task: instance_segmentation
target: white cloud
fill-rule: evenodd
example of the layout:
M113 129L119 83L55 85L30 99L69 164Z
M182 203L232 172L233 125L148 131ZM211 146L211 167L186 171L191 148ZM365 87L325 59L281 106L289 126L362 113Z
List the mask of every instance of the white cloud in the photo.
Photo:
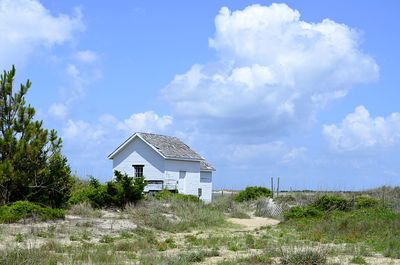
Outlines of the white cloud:
M264 166L268 164L269 165L284 164L288 164L305 158L306 148L302 147L290 147L285 143L281 141L273 141L268 143L256 144L233 144L228 146L229 151L227 153L227 159L235 164L246 164L242 167L246 167L247 164L252 164L253 167L256 164Z
M56 119L61 119L61 120L67 117L68 113L68 108L65 104L61 103L55 103L51 105L48 111L48 114L52 117Z
M55 118L62 119L66 119L68 115L71 111L71 106L78 101L85 97L87 88L98 80L102 78L101 71L96 67L79 67L75 64L68 64L65 69L65 74L68 78L68 83L65 87L59 88L62 100L62 103L55 103L51 105L48 111L49 115Z
M174 107L175 116L193 124L201 131L218 131L225 134L268 135L279 134L310 122L318 110L328 103L346 95L351 88L358 84L374 81L378 78L378 67L372 58L359 50L359 40L357 32L345 25L326 19L319 23L310 23L300 20L300 13L284 4L273 4L269 6L252 5L242 10L232 12L226 7L222 8L215 19L216 31L213 38L209 40L210 47L214 48L221 59L217 62L203 65L193 65L190 70L183 74L175 76L174 80L163 90L163 95Z
M81 120L75 121L69 119L63 129L63 137L69 142L78 142L85 143L89 146L89 141L93 143L98 143L103 140L106 133L105 127L101 124L91 124Z
M172 117L167 115L161 116L152 111L146 111L148 112L136 113L132 115L128 118L121 122L118 122L118 128L122 130L133 132L139 132L137 131L146 132L163 131L170 125L174 122Z
M393 113L387 117L371 117L369 111L363 106L358 106L353 113L348 114L343 120L339 126L333 124L323 126L323 133L333 149L339 151L349 151L375 147L389 147L398 144L400 141L400 113Z
M90 50L86 50L84 51L79 51L75 54L75 58L79 61L85 63L91 63L96 61L98 57L96 53Z
M120 121L112 115L108 114L102 115L97 121L91 122L80 120L68 120L62 129L62 136L64 143L64 150L68 153L70 162L76 169L83 170L87 172L101 172L102 176L107 176L112 172L109 161L106 160L107 155L137 130L148 132L160 133L168 129L172 122L172 117L165 115L159 115L151 111L140 113L135 113L125 120Z
M0 0L0 55L1 67L9 67L10 64L24 63L38 48L50 48L55 45L60 44L72 40L76 32L84 30L84 26L82 22L80 10L76 10L75 14L71 16L63 14L60 14L55 16L38 1L34 0Z
M92 140L98 143L110 140L110 137L116 138L121 137L126 137L138 131L147 132L161 132L167 129L173 123L173 117L166 115L160 116L151 110L146 112L132 114L129 118L122 121L120 121L112 115L108 114L103 115L95 122L91 123L80 120L75 121L70 119L68 120L63 128L63 137L72 143L82 143L86 145L88 140Z

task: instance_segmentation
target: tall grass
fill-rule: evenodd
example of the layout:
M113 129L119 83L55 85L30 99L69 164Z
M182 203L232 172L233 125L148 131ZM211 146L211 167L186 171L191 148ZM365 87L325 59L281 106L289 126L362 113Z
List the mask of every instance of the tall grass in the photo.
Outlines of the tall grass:
M204 229L226 225L226 222L223 213L217 209L200 201L172 200L159 200L149 199L133 206L133 205L126 207L125 212L129 215L140 225L149 227L164 231L175 232L189 231L193 229Z
M313 217L292 219L284 223L284 226L291 227L300 233L304 239L309 239L325 243L331 242L340 243L352 243L365 242L371 246L377 251L381 252L387 256L396 258L400 258L400 214L395 212L390 209L383 207L373 207L371 208L362 208L346 212L342 211L334 211L321 217Z

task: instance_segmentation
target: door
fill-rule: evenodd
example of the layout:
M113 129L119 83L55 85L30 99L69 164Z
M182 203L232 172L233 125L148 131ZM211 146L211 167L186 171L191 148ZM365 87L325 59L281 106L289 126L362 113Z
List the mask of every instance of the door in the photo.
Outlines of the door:
M186 175L186 171L179 171L178 189L178 192L184 194L185 192L185 185Z

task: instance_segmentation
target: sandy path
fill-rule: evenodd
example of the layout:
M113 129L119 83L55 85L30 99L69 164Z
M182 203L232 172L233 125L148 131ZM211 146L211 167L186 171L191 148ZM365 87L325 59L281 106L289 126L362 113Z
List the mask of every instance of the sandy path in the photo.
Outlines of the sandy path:
M228 218L227 220L232 223L240 225L244 227L244 230L253 230L263 226L273 226L277 225L280 221L275 219L263 217L253 217L250 219Z

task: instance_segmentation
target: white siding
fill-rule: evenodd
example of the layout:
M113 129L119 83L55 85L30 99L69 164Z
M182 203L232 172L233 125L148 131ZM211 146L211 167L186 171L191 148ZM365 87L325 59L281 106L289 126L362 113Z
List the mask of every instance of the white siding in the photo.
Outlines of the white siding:
M113 170L117 170L127 174L133 177L134 171L133 165L144 165L143 174L146 179L161 180L164 178L164 158L148 145L139 138L136 138L119 152L113 159Z
M202 196L199 198L206 202L211 202L212 198L212 172L206 171L201 171L200 174L200 187L202 190Z
M169 160L165 160L165 170L166 178L176 181L178 188L184 192L181 193L187 194L191 194L197 196L198 194L198 190L200 183L200 162L196 161ZM180 171L186 171L184 179L179 179Z

